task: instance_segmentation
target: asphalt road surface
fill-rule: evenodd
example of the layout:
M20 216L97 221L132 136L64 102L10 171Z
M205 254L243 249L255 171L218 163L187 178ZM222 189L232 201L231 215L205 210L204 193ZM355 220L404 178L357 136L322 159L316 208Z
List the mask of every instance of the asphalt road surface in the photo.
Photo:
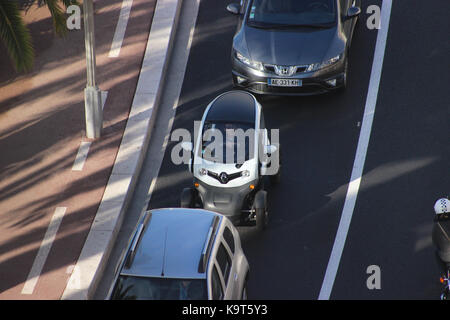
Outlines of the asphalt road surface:
M449 192L450 137L449 74L450 65L447 58L450 48L448 11L450 4L447 0L433 0L432 4L419 0L393 2L377 104L360 187L349 230L331 294L330 299L438 299L440 291L439 273L434 257L431 235L434 201ZM315 299L319 296L340 220L355 158L367 96L378 31L366 28L366 8L373 4L381 6L381 1L363 1L361 19L357 27L350 53L350 70L347 90L343 93L306 97L257 97L263 106L267 127L280 129L280 141L283 147L283 170L280 184L269 189L270 226L263 234L252 228L240 227L239 231L251 269L248 292L250 299ZM178 105L172 129L185 128L193 132L193 122L200 119L207 104L220 93L232 89L230 57L232 39L236 28L237 17L228 13L225 8L229 0L200 1L199 12ZM192 184L192 178L185 165L177 166L172 163L170 153L176 142L168 142L148 208L179 207L179 197L183 188ZM367 267L377 265L380 271L381 288L369 290Z

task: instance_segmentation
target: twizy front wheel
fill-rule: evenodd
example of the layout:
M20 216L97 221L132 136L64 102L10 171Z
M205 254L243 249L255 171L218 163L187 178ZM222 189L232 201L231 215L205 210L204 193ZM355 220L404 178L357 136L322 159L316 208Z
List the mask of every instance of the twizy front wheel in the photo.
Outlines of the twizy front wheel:
M180 207L183 208L194 208L195 206L196 192L197 191L192 188L184 188L181 195L180 203Z
M268 224L268 220L267 197L267 192L263 190L261 190L256 193L254 201L254 206L253 206L255 211L256 225L258 231L262 231L266 229Z

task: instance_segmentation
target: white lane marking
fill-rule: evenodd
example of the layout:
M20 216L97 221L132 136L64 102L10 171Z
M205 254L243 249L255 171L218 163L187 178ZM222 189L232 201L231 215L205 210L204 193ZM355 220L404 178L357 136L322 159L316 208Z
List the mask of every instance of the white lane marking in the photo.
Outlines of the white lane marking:
M25 283L21 293L26 295L32 294L36 285L54 240L59 227L67 208L65 207L57 207L51 220L45 235L33 264L31 270Z
M82 171L83 168L86 160L87 160L88 153L91 145L91 142L81 142L80 146L73 165L72 170L73 171ZM104 108L108 94L108 91L101 91L102 107L103 110Z
M382 4L381 19L381 27L378 31L376 44L368 92L362 124L354 163L350 181L337 233L322 285L318 300L329 300L344 247L358 194L368 147L375 110L380 82L388 32L392 5L392 0L383 0Z
M89 149L91 145L91 142L81 142L78 152L76 156L75 161L72 168L72 171L82 171L83 168L88 155Z
M133 0L123 0L121 9L113 40L109 54L109 58L115 58L119 56L124 37L129 17L132 5Z

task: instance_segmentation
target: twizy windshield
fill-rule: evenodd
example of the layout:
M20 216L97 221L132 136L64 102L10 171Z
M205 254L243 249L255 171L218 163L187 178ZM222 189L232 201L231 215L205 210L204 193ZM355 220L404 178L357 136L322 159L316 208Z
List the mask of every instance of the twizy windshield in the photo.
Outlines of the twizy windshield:
M203 128L200 156L206 160L219 163L224 163L241 164L254 157L254 144L255 130L251 123L244 123L210 122L206 121Z
M335 0L253 0L250 6L247 20L247 24L251 26L263 28L284 28L307 27L329 27L335 24L336 20L336 9Z
M113 300L206 300L207 298L206 280L198 279L179 279L155 278L128 276L120 276L113 291L111 298Z

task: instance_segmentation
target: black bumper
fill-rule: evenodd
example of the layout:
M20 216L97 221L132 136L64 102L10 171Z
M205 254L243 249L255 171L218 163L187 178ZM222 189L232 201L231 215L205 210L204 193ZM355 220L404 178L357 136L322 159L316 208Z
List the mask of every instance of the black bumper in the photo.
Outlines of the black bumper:
M285 87L269 86L267 81L271 78L283 78L279 76L270 74L255 74L255 71L239 62L233 59L232 64L232 73L233 83L235 87L243 89L256 94L265 95L303 96L321 94L338 90L340 88L344 85L344 63L342 62L335 66L310 74L305 74L300 76L292 77L294 79L298 79L302 81L302 86L296 87ZM334 86L326 82L333 79L336 79L336 85ZM245 79L241 84L237 79L239 77Z
M242 210L248 210L248 197L252 197L258 190L258 179L239 187L227 188L214 187L206 184L196 179L194 180L200 185L196 188L204 209L220 213L226 216L235 224L238 224L241 220L243 216ZM253 189L249 189L252 184L256 187Z

